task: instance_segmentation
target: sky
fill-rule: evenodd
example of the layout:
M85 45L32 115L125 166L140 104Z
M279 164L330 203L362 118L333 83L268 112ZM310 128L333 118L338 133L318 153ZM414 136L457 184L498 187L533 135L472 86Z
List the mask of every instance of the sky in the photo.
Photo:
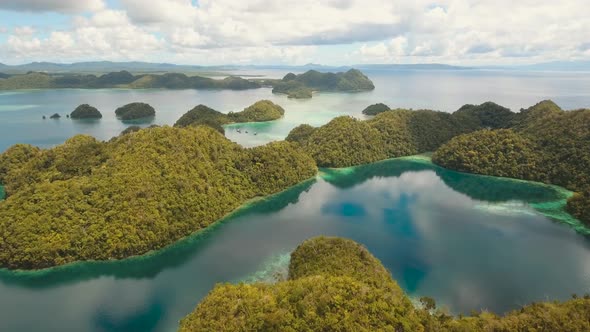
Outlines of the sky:
M443 63L459 65L491 65L524 64L562 60L590 60L590 16L588 12L589 0L339 0L70 0L0 0L0 63L19 64L35 61L70 62L107 60L114 61L142 61L200 65L246 64L300 65L310 63L333 65L348 65L366 63Z

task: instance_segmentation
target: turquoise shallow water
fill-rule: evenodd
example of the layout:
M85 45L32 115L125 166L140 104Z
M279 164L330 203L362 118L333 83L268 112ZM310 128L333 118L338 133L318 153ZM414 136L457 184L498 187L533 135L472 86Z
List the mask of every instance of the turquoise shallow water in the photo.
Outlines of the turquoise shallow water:
M558 188L534 183L465 174L445 170L430 164L426 158L415 157L391 160L355 168L322 170L320 176L274 196L250 204L204 232L181 241L162 251L149 255L116 262L82 263L36 272L20 272L0 271L0 331L174 331L178 323L217 282L272 280L285 274L290 252L303 240L316 235L345 236L366 245L384 264L405 290L415 297L429 295L454 313L483 309L503 312L534 300L565 299L572 294L590 292L590 241L566 224L569 220L553 221L540 214L534 207L553 204L558 209L570 193Z

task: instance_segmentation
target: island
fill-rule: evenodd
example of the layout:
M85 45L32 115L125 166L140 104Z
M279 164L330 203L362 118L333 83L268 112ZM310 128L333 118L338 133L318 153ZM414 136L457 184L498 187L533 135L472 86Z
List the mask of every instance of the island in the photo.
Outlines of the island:
M578 219L590 226L590 132L590 110L586 109L564 111L552 101L546 100L519 112L508 115L505 111L498 114L500 120L495 127L509 128L502 130L483 130L456 137L436 151L433 156L433 162L447 168L473 173L539 181L550 184L555 184L576 192L568 201L567 210Z
M58 119L62 117L57 113L54 113L54 114L50 116L50 119Z
M530 304L501 316L486 311L474 312L468 316L451 316L444 310L439 310L433 298L422 296L414 305L380 261L361 245L348 239L328 237L317 237L305 241L292 251L287 280L271 284L260 283L246 284L218 284L197 307L180 322L179 332L214 331L420 331L438 331L442 332L465 331L588 331L590 324L587 318L590 311L590 296L576 297L564 302L541 302Z
M359 70L351 69L345 72L333 73L324 73L314 70L310 70L302 74L297 75L290 73L284 76L282 80L268 80L265 82L273 87L272 93L286 94L291 98L312 98L312 91L331 92L356 92L369 91L375 88L373 82Z
M151 105L144 103L139 102L135 102L123 106L116 109L115 113L118 118L122 120L135 120L144 118L155 117L155 109Z
M478 105L465 105L453 114L429 110L414 110L394 109L380 113L368 120L359 120L346 116L338 117L318 128L302 125L293 129L286 140L299 144L316 162L319 167L347 167L385 159L435 151L432 161L444 167L466 172L531 180L562 186L577 193L568 201L567 210L578 219L590 226L590 139L590 109L565 111L551 101L543 101L535 105L515 113L506 108L491 102Z
M261 83L236 76L230 76L223 79L215 79L199 76L191 76L181 73L149 74L134 75L124 70L117 72L111 72L98 76L91 74L30 72L23 74L10 75L4 78L0 78L0 90L35 89L49 89L72 88L86 89L109 88L122 88L141 89L154 88L177 89L226 89L235 90L256 89L261 87Z
M186 113L175 123L174 127L185 127L195 125L208 125L224 134L223 125L232 123L255 122L262 122L276 120L284 116L285 111L282 107L268 100L261 100L239 112L229 112L227 115L204 105L199 105Z
M390 107L385 104L381 103L376 103L378 104L373 104L365 108L362 112L362 114L369 115L376 115L383 112L390 110Z
M73 119L98 119L102 118L102 115L98 109L94 107L87 104L82 104L77 107L72 113L71 111L70 117Z
M144 129L116 137L107 142L101 142L89 136L78 135L51 149L40 149L27 145L15 145L0 155L1 182L5 187L6 197L0 204L0 267L12 269L40 269L79 261L120 259L157 250L193 233L206 228L251 199L276 193L316 175L317 169L314 160L295 144L288 142L276 142L250 149L243 148L207 126L192 126L181 128L164 126Z

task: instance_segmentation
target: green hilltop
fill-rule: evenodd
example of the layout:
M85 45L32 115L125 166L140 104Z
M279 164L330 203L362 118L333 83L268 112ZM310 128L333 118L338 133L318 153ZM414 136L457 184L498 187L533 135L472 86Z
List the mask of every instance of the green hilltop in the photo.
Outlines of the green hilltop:
M354 92L369 91L375 88L371 80L361 72L355 69L351 69L345 72L331 73L324 73L314 70L310 70L302 74L296 75L292 73L285 75L283 79L270 82L273 87L272 93L286 94L291 98L312 98L312 91L333 92Z
M530 304L501 317L489 312L475 312L469 316L454 317L436 309L436 303L432 298L424 297L420 299L421 306L414 307L408 297L379 261L365 248L351 240L328 237L317 237L303 242L292 252L288 280L272 284L257 283L251 284L218 284L197 307L180 322L179 332L208 331L345 331L470 332L512 331L563 332L580 332L590 330L590 294L583 298L575 298L565 302L547 302Z

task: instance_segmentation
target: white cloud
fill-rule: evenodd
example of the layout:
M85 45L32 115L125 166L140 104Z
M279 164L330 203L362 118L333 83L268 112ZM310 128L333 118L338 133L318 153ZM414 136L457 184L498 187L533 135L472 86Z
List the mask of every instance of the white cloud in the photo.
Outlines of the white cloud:
M96 59L101 58L114 60L135 58L148 59L150 54L160 51L164 47L164 43L152 34L130 23L124 11L104 10L98 12L90 18L80 17L76 18L73 29L68 31L52 31L47 38L40 38L34 35L28 27L22 27L8 38L4 52L9 57L17 57L33 59L62 59L82 60L86 57Z
M36 31L33 27L29 26L18 26L14 28L14 34L21 36L29 36L33 35Z
M104 2L101 0L0 0L0 9L20 11L41 12L45 12L50 11L70 13L74 12L91 11L95 11L104 8Z
M290 2L267 0L201 0L197 2L188 0L119 0L119 9L106 8L102 0L76 1L0 1L0 8L35 11L44 10L67 12L92 10L91 16L72 15L72 25L47 30L41 17L35 32L29 35L10 27L14 32L0 48L0 60L14 63L13 54L18 54L32 60L45 60L58 57L65 60L88 56L95 58L121 58L161 60L163 53L172 61L178 59L205 64L233 62L231 56L223 57L218 55L230 54L239 61L294 61L311 62L305 56L314 55L319 47L322 51L319 60L328 59L334 64L366 62L431 62L470 63L529 62L558 59L588 58L588 32L590 28L590 18L585 15L586 0L539 1L525 0L516 2L509 0L418 0L410 2L399 0L303 0ZM52 46L51 38L47 36L53 31L65 33L75 42L72 47L46 48L44 52L34 52L35 45ZM326 56L334 44L355 44L356 51L339 52Z

